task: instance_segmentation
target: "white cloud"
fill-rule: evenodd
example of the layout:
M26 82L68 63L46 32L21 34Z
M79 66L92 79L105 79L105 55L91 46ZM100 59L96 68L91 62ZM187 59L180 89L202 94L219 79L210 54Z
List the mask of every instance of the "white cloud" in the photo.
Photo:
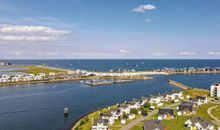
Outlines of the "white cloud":
M179 54L177 55L183 56L187 56L196 55L198 53L194 52L179 52Z
M220 55L220 52L217 52L211 51L206 54L210 55Z
M162 52L161 52L157 52L152 54L155 56L165 56L167 54Z
M54 37L44 36L35 36L21 35L18 36L14 35L7 35L9 36L4 35L0 35L0 40L11 41L46 41L55 40L55 38Z
M149 4L145 5L140 5L132 10L135 12L142 12L143 13L147 10L155 10L156 8L156 6Z
M153 21L150 19L146 18L145 21L147 23Z
M58 39L62 36L70 33L69 31L56 29L51 27L45 26L36 26L18 25L0 24L0 40L9 41L45 41L50 41Z
M129 54L131 52L129 50L125 49L120 49L119 52L123 54Z
M34 26L18 25L14 25L2 24L4 25L0 25L0 32L5 33L41 33L51 35L59 35L68 34L69 32L64 30L60 30L54 29L50 27L44 26Z

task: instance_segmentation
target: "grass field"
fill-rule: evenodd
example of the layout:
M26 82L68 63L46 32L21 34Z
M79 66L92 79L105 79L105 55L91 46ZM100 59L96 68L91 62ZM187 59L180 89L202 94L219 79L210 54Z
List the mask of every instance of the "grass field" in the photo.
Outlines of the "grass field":
M6 71L9 72L21 72L34 74L45 73L47 74L51 72L57 73L60 72L67 72L67 71L56 69L47 67L39 66L21 66L21 67L26 69L22 70L18 70Z
M204 95L208 95L210 93L209 90L199 89L190 89L182 92L184 93L182 94L187 95L191 95L191 97L200 96Z
M212 115L215 116L219 121L220 119L220 107L218 105L218 107L212 110Z
M136 125L129 130L143 130L143 123L140 123Z

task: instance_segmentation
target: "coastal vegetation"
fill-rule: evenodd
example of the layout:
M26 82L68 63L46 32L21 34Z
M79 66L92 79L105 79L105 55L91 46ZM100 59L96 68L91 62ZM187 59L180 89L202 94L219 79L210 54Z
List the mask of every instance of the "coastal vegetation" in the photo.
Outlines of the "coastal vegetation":
M48 74L52 72L55 73L61 73L59 72L67 73L67 71L56 68L47 67L43 66L35 65L32 65L28 66L20 66L20 67L25 69L17 70L5 71L8 72L22 72L26 73L35 74L43 73Z
M204 95L209 95L210 91L205 89L191 88L185 91L183 91L183 94L186 95L190 95L192 97Z

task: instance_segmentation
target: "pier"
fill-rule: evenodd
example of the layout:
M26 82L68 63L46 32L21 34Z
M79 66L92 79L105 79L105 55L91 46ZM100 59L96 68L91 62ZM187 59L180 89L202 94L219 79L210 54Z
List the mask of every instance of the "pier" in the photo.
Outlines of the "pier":
M115 80L96 80L86 81L85 84L91 86L108 85L113 84L123 83L132 82L135 80L127 80L117 79Z
M187 90L191 88L191 87L188 86L181 83L177 82L173 80L168 80L167 82L172 85L182 89L183 90Z

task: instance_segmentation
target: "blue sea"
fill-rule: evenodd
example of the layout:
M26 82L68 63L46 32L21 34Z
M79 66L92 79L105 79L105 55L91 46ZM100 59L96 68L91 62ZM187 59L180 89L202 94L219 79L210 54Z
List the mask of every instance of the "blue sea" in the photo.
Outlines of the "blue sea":
M220 74L192 74L190 75L155 75L153 80L149 80L143 81L139 80L134 82L121 84L106 85L94 87L90 87L81 83L74 81L51 83L31 84L0 87L0 129L3 130L57 130L64 130L69 129L76 120L88 113L103 107L130 100L144 96L154 95L171 91L176 88L167 84L167 80L170 79L178 81L190 86L200 88L209 89L210 85L215 82L219 82L220 78ZM92 70L107 71L111 69L125 69L148 70L156 69L166 67L172 67L176 68L187 67L220 67L220 60L7 60L10 62L16 64L32 65L35 64L45 64L52 67L56 67L68 69L79 69ZM66 119L63 115L63 109L66 105L70 110L70 114Z

